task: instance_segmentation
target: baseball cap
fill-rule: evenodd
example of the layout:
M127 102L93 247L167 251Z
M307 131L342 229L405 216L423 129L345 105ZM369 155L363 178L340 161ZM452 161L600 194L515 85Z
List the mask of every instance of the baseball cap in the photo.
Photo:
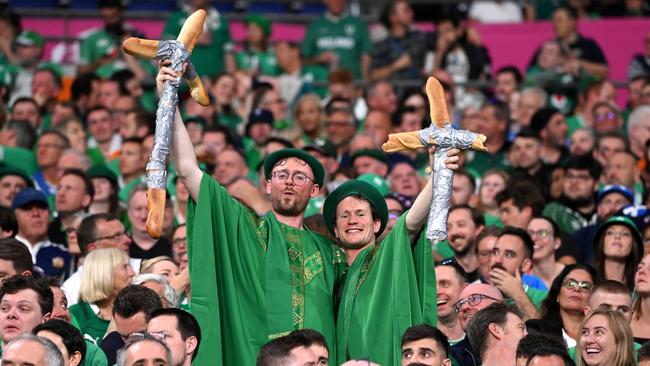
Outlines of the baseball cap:
M618 193L624 196L632 203L634 202L634 192L630 189L625 186L616 184L611 184L603 187L598 191L597 196L597 203L600 203L604 197L611 193Z
M22 208L28 204L33 203L41 203L44 207L48 207L47 199L44 193L35 189L36 188L26 187L17 193L12 203L12 209Z
M28 30L23 30L18 36L15 40L15 44L21 46L29 46L42 47L44 44L44 39L41 35L34 31Z
M303 150L308 151L315 151L323 155L333 158L337 158L337 151L336 147L329 139L321 138L317 138L303 148Z

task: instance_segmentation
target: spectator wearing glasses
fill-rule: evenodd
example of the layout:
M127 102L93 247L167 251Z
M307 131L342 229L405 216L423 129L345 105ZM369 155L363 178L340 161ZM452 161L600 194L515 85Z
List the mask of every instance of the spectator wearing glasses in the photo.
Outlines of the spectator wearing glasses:
M594 266L602 279L609 279L621 282L627 286L629 290L634 289L634 284L635 273L643 255L643 242L642 237L635 224L631 219L625 216L612 216L600 225L596 234L594 242Z
M459 314L458 316L462 330L466 331L469 324L477 312L495 303L503 303L503 297L500 291L493 286L485 284L475 283L467 285L461 292L460 299L453 306L454 311ZM476 366L482 365L480 356L472 347L469 342L467 336L451 347L451 354L456 361L461 365Z
M42 133L41 134L36 145L36 158L39 170L31 176L37 189L45 193L48 198L53 199L56 192L56 188L60 178L57 164L64 150L71 146L67 138L59 132L54 130L49 130Z
M83 219L77 228L76 235L78 245L82 255L86 256L93 251L97 249L108 248L116 248L127 254L131 240L127 234L126 236L124 225L115 217L109 214L102 213L91 215ZM63 284L62 287L70 305L76 304L79 298L79 292L85 266L81 265L77 269ZM134 270L139 270L141 260L135 259L129 259L129 263Z
M559 275L564 268L565 264L556 260L556 251L560 248L561 242L559 230L556 223L551 220L542 216L539 216L532 219L528 225L527 232L534 242L533 261L533 265L531 273L541 279L547 287L550 287L555 277Z
M624 124L623 118L619 109L613 104L607 101L600 101L593 106L591 110L594 130L599 134L622 131Z
M591 292L598 280L595 270L589 266L579 264L567 265L558 276L554 279L548 294L542 305L542 315L541 319L528 320L527 325L530 329L535 329L544 334L551 334L564 339L569 348L574 347L580 335L579 325L584 315L584 310L588 303Z
M113 303L112 316L112 320L108 330L109 332L101 341L101 347L111 365L115 363L117 358L117 352L131 336L133 334L146 332L147 326L153 312L162 308L162 303L158 294L152 290L144 286L138 285L129 285L118 292Z
M172 362L171 366L190 366L198 353L201 342L201 330L197 321L189 312L179 309L173 308L157 310L151 313L151 318L147 326L147 332L167 345L171 351Z
M85 258L84 265L93 270L83 271L78 303L70 307L70 313L77 321L80 329L85 336L98 342L104 337L113 316L113 303L119 291L130 284L132 279L135 274L129 264L129 257L124 251L114 248L92 250Z
M458 264L454 258L450 258L436 263L435 270L437 295L438 327L446 336L452 345L462 340L465 334L460 324L458 312L454 311L454 306L460 298L461 293L466 284L466 274L463 268Z

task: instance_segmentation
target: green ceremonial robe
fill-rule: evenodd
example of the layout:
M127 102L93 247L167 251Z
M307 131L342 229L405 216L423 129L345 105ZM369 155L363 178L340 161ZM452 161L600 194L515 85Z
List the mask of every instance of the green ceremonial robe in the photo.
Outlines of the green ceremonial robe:
M268 341L298 329L311 328L323 333L329 345L335 345L335 327L333 295L336 283L343 275L345 264L344 254L326 238L307 229L299 230L280 223L272 213L260 217L231 197L224 188L208 175L204 174L200 186L198 203L188 202L187 233L192 294L191 308L201 327L203 341L195 365L254 365L261 346Z
M368 357L371 361L384 365L401 365L401 336L408 327L425 322L435 327L437 319L436 286L431 243L421 235L413 252L406 227L404 214L399 219L392 230L379 245L373 245L363 250L348 269L338 314L337 331L337 347L338 361Z

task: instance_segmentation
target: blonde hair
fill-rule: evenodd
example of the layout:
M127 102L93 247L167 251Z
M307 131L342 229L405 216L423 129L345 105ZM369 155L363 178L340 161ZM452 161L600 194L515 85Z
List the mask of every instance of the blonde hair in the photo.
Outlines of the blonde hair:
M115 290L114 275L114 267L121 264L128 263L129 259L128 255L124 251L114 248L105 248L91 251L85 258L79 296L79 300L88 303L93 303L111 298L116 294Z
M141 263L140 270L140 274L144 274L153 273L153 267L154 265L163 261L169 261L175 264L176 266L176 264L173 259L167 256L158 256L156 257L144 260Z
M635 358L636 358L633 346L633 337L631 327L625 318L618 311L602 308L596 308L588 313L583 319L578 327L580 334L587 321L598 314L604 316L607 320L617 348L613 366L632 366L636 365ZM582 350L581 341L578 339L576 351L576 361L577 366L587 366L582 357Z

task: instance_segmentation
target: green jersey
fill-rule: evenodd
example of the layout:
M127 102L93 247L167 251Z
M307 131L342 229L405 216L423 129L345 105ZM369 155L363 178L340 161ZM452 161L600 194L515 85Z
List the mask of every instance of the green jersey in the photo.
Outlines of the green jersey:
M278 65L276 57L273 51L269 50L262 52L244 50L237 53L235 57L236 66L238 70L248 71L252 69L256 69L260 75L276 76L280 74L280 69Z
M76 304L72 305L69 309L70 313L76 320L80 330L84 337L84 338L92 340L97 345L103 338L108 328L110 322L107 320L101 319L95 312L87 302L80 301Z
M361 79L361 63L362 55L371 53L371 42L367 26L361 19L348 15L337 17L327 14L308 25L307 31L302 44L302 55L306 58L314 58L325 52L329 51L334 52L337 58L335 68L345 68L352 71L356 79Z

